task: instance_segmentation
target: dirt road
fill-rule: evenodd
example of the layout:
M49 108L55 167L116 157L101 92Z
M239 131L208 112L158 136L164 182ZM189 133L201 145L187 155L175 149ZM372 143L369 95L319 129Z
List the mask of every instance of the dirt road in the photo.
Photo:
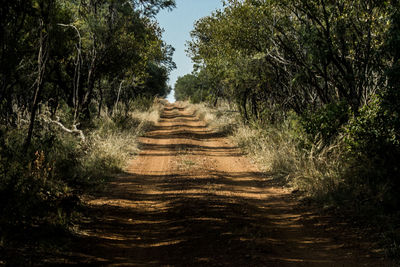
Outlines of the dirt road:
M110 182L107 192L89 202L93 218L81 226L82 235L78 238L66 263L84 263L94 265L121 266L196 266L200 265L207 266L390 266L369 251L369 245L346 233L337 232L337 228L318 225L324 221L316 215L302 210L289 192L274 184L273 180L259 172L226 138L214 133L183 107L176 105L167 105L159 123L154 130L141 139L142 151L131 163L125 174Z

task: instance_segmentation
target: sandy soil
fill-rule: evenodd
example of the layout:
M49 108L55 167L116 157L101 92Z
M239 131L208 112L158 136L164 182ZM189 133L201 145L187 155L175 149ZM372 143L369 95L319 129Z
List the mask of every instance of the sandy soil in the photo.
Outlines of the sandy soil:
M357 234L343 226L326 223L326 219L307 209L302 208L290 192L274 183L272 179L263 175L224 137L213 132L182 106L167 105L161 119L154 130L141 139L142 151L131 163L125 174L113 180L104 193L89 201L91 218L80 226L80 233L65 261L65 265L77 263L90 265L125 266L320 266L391 266L388 262L381 259L379 253L373 253L371 244L359 238Z

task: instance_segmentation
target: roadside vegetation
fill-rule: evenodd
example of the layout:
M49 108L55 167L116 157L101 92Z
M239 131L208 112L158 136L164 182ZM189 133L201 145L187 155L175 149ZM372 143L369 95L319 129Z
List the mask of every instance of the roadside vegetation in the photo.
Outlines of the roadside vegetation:
M124 170L128 160L135 156L138 151L137 137L152 127L159 117L162 104L154 104L147 110L133 110L126 114L116 113L112 115L105 112L100 115L89 129L82 131L83 141L81 136L65 132L59 125L52 123L45 113L39 115L39 119L35 127L37 135L31 145L33 156L29 158L22 148L23 141L29 124L20 123L15 130L2 133L1 140L2 144L1 151L0 166L2 173L2 179L0 184L1 202L1 220L0 220L2 261L11 265L25 265L34 264L41 260L41 254L48 256L49 249L54 251L68 244L68 237L75 232L75 226L82 218L84 205L81 200L83 196L99 191L106 181Z
M162 104L158 97L166 96L170 90L167 84L169 72L176 67L172 60L173 48L162 42L162 32L153 16L161 9L174 7L174 1L127 1L9 0L1 4L0 11L0 35L2 48L0 54L0 265L21 266L31 265L40 262L40 256L69 244L64 238L74 232L75 224L81 220L82 203L81 198L97 189L109 178L123 170L127 160L138 152L136 138L149 129L158 119Z
M194 72L178 79L175 86L176 100L190 100L194 103L206 102L211 111L205 111L205 104L199 104L196 108L200 116L221 130L232 135L234 142L247 151L264 170L325 209L345 215L351 220L373 228L386 248L389 256L399 258L400 220L400 172L398 160L400 156L400 96L399 92L400 62L400 6L397 1L278 1L243 1L229 0L223 9L197 21L188 46L188 52L197 64Z

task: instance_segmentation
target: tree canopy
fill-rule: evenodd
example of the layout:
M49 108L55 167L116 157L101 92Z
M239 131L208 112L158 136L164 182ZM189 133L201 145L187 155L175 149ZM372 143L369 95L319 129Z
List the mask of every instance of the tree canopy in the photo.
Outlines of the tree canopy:
M400 158L399 73L400 7L398 1L294 0L226 0L224 8L196 21L187 51L198 67L193 74L177 83L178 98L196 98L200 91L206 92L210 100L224 99L236 103L244 122L267 128L288 118L289 114L297 114L310 142L327 145L338 139L346 141L346 162L351 162L352 181L359 179L376 195L380 188L388 188L384 195L393 207L400 199L394 196L400 187L400 172L393 158ZM199 75L207 72L207 76Z
M176 66L172 61L173 48L162 41L162 31L153 17L161 9L174 7L174 0L132 0L128 1L108 0L6 0L1 7L0 34L1 38L0 87L0 120L2 124L11 126L15 124L19 112L31 112L31 125L26 142L29 146L35 120L36 111L40 105L48 105L53 115L63 104L71 108L73 116L73 124L90 119L106 107L111 110L116 102L117 95L121 96L119 101L127 104L137 96L165 96L169 90L167 83L169 72Z
M300 114L311 107L317 108L329 103L344 101L355 111L368 101L376 91L385 81L376 77L383 77L384 67L391 60L382 54L386 35L389 28L390 3L377 1L317 1L232 1L227 1L225 9L197 21L188 50L194 61L207 70L219 80L215 95L234 96L244 109L249 98L254 115L261 111L258 103L269 103L269 107L278 106L283 109L293 109Z

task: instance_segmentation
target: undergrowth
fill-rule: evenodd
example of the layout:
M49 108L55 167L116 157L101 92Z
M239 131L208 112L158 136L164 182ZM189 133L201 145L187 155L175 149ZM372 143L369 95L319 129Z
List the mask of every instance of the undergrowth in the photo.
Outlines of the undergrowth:
M299 119L294 114L290 114L287 119L280 124L270 125L263 127L254 123L250 124L244 124L240 119L238 112L236 112L225 103L216 108L212 108L203 103L190 105L200 119L205 121L207 125L217 131L228 135L234 144L238 145L262 170L295 190L299 190L309 197L322 198L337 188L341 182L342 169L344 168L344 163L341 159L343 154L343 143L339 140L328 146L323 146L321 142L312 143L307 140L306 135L300 124Z
M137 137L148 131L158 119L162 105L158 102L146 110L133 110L126 112L101 113L99 117L91 121L90 127L83 128L84 140L73 134L66 132L58 124L53 123L48 112L43 109L35 126L35 134L28 152L24 151L23 145L27 130L27 120L22 118L19 124L12 129L4 127L0 128L0 262L10 265L31 265L40 260L38 255L42 253L60 248L64 245L65 238L70 235L76 221L80 219L80 212L82 205L81 196L97 190L109 178L123 170L129 158L133 157L138 151ZM60 109L56 116L64 126L70 123L64 109Z
M380 170L368 170L368 161L361 162L349 152L348 136L342 135L337 136L328 143L318 136L312 139L306 130L300 117L293 113L286 114L286 119L274 124L261 125L255 122L243 123L239 114L225 103L215 108L203 103L190 105L196 115L215 130L229 137L233 143L242 149L261 170L281 185L291 188L302 199L320 206L322 211L331 212L369 229L385 249L387 255L392 258L399 259L400 251L400 216L393 208L384 209L391 203L384 198L390 196L390 185L374 183L370 175Z
M228 102L220 103L219 108L212 108L204 103L192 104L186 103L186 106L188 106L190 111L194 113L198 118L206 123L206 125L220 133L225 134L231 134L238 126L240 117L238 112L234 110L234 109Z

